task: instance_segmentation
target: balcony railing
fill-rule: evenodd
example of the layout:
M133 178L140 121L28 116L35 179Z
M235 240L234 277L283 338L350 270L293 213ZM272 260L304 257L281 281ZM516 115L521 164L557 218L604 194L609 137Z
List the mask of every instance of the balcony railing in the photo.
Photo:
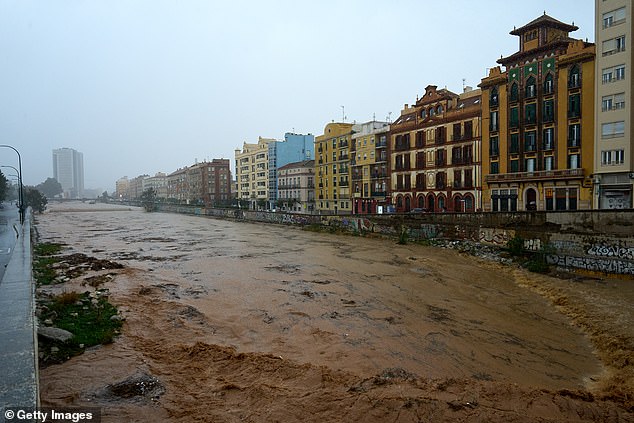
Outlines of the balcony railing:
M490 174L485 176L485 181L490 183L493 182L501 182L524 181L533 180L556 179L577 179L584 178L584 170L580 168L578 169L566 169L545 171L525 172L498 174Z

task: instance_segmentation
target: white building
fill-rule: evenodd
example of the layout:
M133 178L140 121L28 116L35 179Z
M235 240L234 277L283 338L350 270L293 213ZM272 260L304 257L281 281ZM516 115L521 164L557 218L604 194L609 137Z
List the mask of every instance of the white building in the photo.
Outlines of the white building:
M53 149L53 176L62 186L64 198L82 198L84 194L84 179L83 154L70 148Z

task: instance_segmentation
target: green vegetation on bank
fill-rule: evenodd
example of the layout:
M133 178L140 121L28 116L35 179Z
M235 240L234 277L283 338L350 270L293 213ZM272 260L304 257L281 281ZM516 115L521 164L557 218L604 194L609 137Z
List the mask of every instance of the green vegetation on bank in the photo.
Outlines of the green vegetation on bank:
M82 353L86 348L97 345L111 343L122 327L122 320L118 315L118 311L107 299L107 289L100 289L90 292L79 293L72 291L50 296L38 292L37 301L37 313L41 327L53 327L70 332L73 336L69 339L64 341L45 336L40 336L39 349L41 363L45 365L64 362L72 357ZM33 272L37 287L59 284L63 281L76 276L68 273L68 267L58 266L68 257L60 256L64 244L52 243L39 243L34 246ZM77 254L72 256L87 261L96 259Z

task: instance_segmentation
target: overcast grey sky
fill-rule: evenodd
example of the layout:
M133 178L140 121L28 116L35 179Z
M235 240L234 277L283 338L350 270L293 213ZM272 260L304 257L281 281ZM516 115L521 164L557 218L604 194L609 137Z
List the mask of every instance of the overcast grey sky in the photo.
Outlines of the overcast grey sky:
M22 153L24 184L36 185L52 175L52 149L66 146L84 153L85 187L112 191L117 178L172 171L205 159L234 157L234 149L261 136L282 139L285 132L321 134L326 123L342 119L342 104L348 121L384 120L390 114L394 120L405 103L412 104L430 83L461 93L463 81L474 88L501 55L507 56L518 50L518 38L508 34L515 26L520 27L544 13L581 28L570 35L594 42L594 0L535 0L531 2L500 0L455 0L435 1L411 0L289 1L135 0L0 0L0 144L11 144ZM0 148L0 164L18 166L14 152Z

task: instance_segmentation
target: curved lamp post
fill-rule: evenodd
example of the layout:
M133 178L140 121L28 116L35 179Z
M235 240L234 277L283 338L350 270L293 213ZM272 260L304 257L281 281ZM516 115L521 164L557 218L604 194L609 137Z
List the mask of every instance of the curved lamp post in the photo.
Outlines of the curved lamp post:
M15 176L17 179L18 184L20 184L20 177L18 169L15 168L15 167L8 165L0 165L0 168L10 168L16 171L16 173L15 175L11 174L7 174L7 176ZM22 203L18 204L20 205ZM21 201L17 201L19 202Z
M0 147L7 148L14 150L18 156L19 166L19 171L18 169L20 187L19 188L19 194L20 204L19 209L20 221L22 225L24 222L24 218L25 212L23 192L22 174L21 161L21 156L18 150L12 146L8 145L0 145Z

